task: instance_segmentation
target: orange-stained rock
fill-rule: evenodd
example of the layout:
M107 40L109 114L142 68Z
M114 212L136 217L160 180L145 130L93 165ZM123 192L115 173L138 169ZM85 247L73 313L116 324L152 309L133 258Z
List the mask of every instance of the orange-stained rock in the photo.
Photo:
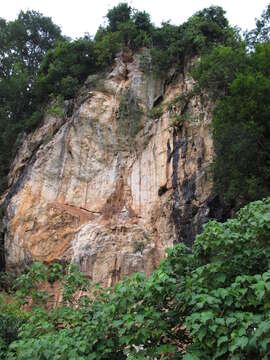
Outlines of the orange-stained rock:
M53 261L76 262L94 281L101 281L106 285L111 285L124 276L136 271L144 271L149 275L165 255L165 248L179 241L191 245L194 238L211 214L211 194L212 186L210 170L213 154L211 127L211 104L205 95L204 105L198 96L191 97L186 104L184 121L175 128L171 126L173 119L178 119L182 116L179 104L172 104L172 100L191 91L193 81L186 74L165 87L165 82L152 74L150 55L145 51L144 55L149 61L149 69L142 69L139 55L119 56L111 73L104 78L89 77L77 98L65 106L73 106L73 111L67 111L64 119L46 116L43 123L36 131L25 138L15 160L9 176L10 188L5 201L7 206L5 243L7 268L18 272L28 262L36 259L49 263ZM149 113L156 103L163 108L162 117L151 119ZM123 111L123 100L128 104L125 111L132 113L128 115ZM139 109L135 115L132 109Z

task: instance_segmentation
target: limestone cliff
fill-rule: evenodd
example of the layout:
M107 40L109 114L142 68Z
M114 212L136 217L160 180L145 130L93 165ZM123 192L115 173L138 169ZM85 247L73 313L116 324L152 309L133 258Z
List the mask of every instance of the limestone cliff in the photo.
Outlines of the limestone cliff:
M46 115L42 125L33 133L25 137L15 159L9 176L10 186L6 199L5 234L6 264L8 270L18 270L34 258L48 263L54 261L76 262L92 280L101 280L106 285L111 285L124 276L136 271L151 273L165 255L165 248L181 240L190 246L196 234L212 214L212 207L210 167L213 155L213 148L211 132L211 102L190 93L193 83L186 68L179 76L172 71L166 79L159 79L152 73L150 55L145 51L138 55L125 54L119 55L111 72L89 77L75 100L65 103L64 117Z

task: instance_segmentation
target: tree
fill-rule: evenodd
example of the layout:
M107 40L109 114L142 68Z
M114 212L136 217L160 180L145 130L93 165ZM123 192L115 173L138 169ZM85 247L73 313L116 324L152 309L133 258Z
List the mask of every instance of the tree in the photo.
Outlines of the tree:
M60 28L52 22L50 18L44 16L38 12L34 11L29 11L25 12L21 11L17 19L7 23L1 18L0 25L2 35L0 38L0 55L1 71L0 76L5 78L12 75L15 64L19 62L22 66L26 68L30 78L33 80L33 76L37 73L38 69L43 57L48 50L54 47L57 41L63 39Z
M53 23L51 19L35 11L29 11L25 12L21 12L16 20L8 22L0 18L0 127L1 131L0 152L0 191L6 187L6 178L8 171L10 162L15 152L18 135L27 127L25 121L30 118L33 112L38 105L35 98L35 79L44 55L47 51L55 46L56 42L62 39L60 28Z
M270 43L267 39L269 35L269 22L270 6L268 6L261 19L257 21L257 28L249 33L245 43L241 40L234 43L229 43L224 46L218 45L202 56L191 73L196 81L197 90L205 89L215 103L215 109L213 115L213 128L215 155L213 166L214 184L217 193L229 209L236 210L250 201L258 200L270 194L270 174L269 170L270 160L269 154L270 150L270 109L268 99L270 95Z
M215 157L213 166L215 190L230 208L237 209L250 201L259 199L270 194L270 174L269 170L270 160L269 156L270 148L270 121L270 108L268 99L270 95L270 83L269 79L270 69L270 43L266 42L256 46L254 52L249 53L240 41L237 48L219 46L215 47L210 53L203 56L191 72L197 82L197 89L205 89L214 101L219 100L216 104L213 116L213 129L215 153Z
M227 204L235 208L242 206L250 201L260 199L270 193L270 174L269 170L270 162L270 108L268 99L270 95L270 79L263 74L256 71L256 68L245 74L238 74L230 86L229 94L218 105L214 113L213 128L214 126L214 141L216 157L214 165L214 177L216 190L225 200Z
M144 11L135 11L134 16L133 14L132 19L137 29L140 30L144 31L148 33L151 33L153 26L151 23L151 19L149 14Z
M48 51L41 64L37 79L36 90L38 94L39 101L45 101L51 93L55 96L61 95L65 98L69 98L73 97L78 87L86 78L90 74L97 70L96 60L93 42L89 39L80 39L75 41L58 43L53 50Z
M117 30L119 25L119 24L124 23L131 19L131 15L132 9L127 3L123 2L108 11L106 15L107 18L109 23L109 31L113 32Z
M256 28L246 33L246 41L250 47L254 47L257 43L265 42L270 40L270 3L265 10L263 12L260 18L261 19L256 19Z
M191 74L196 81L196 88L207 89L208 94L214 99L220 99L228 94L230 85L235 78L237 73L246 69L249 60L246 53L245 44L239 42L238 47L233 48L229 46L219 45L215 47L209 52L203 56L201 58L191 70Z

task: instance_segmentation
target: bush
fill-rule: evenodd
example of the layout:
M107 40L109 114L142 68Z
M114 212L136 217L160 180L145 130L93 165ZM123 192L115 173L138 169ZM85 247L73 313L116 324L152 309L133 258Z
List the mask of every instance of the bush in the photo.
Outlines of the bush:
M270 198L261 201L255 202L242 209L234 220L229 220L225 223L210 222L206 225L202 234L197 237L194 247L194 256L197 266L186 279L185 301L188 306L184 305L190 314L186 318L187 327L193 340L188 352L195 358L205 359L214 358L229 358L241 359L268 358L270 353L270 341L269 337L270 329L268 304L269 300L270 271L269 267L270 251Z
M219 99L227 95L228 95L230 85L235 78L236 74L245 69L248 62L246 51L244 46L240 46L235 49L228 46L219 45L214 47L212 51L202 57L191 71L191 74L197 82L197 86L201 89L203 88L207 90L209 94L214 100Z
M154 47L151 51L153 60L153 68L157 74L166 73L170 67L183 69L186 61L195 56L209 51L214 46L218 44L222 45L235 45L240 41L236 31L229 26L223 8L212 6L196 13L188 21L178 27L169 23L163 23L161 28L154 29L152 34Z
M161 117L163 113L163 109L162 106L157 106L159 107L153 107L149 113L149 117L152 119L157 119Z
M50 94L57 96L61 95L66 99L73 97L79 86L86 78L89 74L95 72L97 68L94 46L92 41L88 39L80 39L72 42L62 42L57 44L57 46L46 54L41 64L37 79L36 91L39 101L47 101Z
M106 15L107 20L108 18L109 26L109 30L113 32L117 30L118 29L120 24L128 22L130 20L132 8L126 3L122 2L108 11Z
M26 318L26 314L20 309L19 304L15 302L10 300L4 292L0 293L0 359L5 360L8 347L13 342L18 339L18 335L19 329L23 322Z
M142 241L135 241L133 245L133 249L134 253L141 253L142 255L144 248L145 250L145 243Z
M270 43L266 42L257 46L254 52L249 52L240 42L238 47L218 46L209 53L203 56L191 72L196 81L196 90L202 93L205 89L215 103L215 108L213 114L213 128L215 157L213 166L215 191L220 197L227 208L236 210L247 203L270 195L269 155L270 146L269 139L269 123L270 109L268 105L270 86L269 80L270 68L269 58L270 52Z
M44 115L42 111L35 111L29 118L25 120L25 126L27 130L28 131L30 132L34 130L40 123Z
M55 99L53 95L51 95L51 104L47 107L46 112L51 115L54 116L59 117L63 117L64 115L64 109L63 111L64 103L64 97L60 95L58 95Z
M131 144L133 143L137 134L141 128L141 119L143 114L143 110L141 108L139 104L139 100L129 91L128 91L121 97L117 116L119 124L118 126L119 140L125 139Z
M86 359L146 359L153 357L160 359L178 359L181 355L185 360L196 359L268 359L270 355L270 325L269 321L270 283L270 198L252 203L239 211L236 218L223 223L210 221L195 241L193 252L181 243L167 250L167 257L149 278L139 273L132 275L110 289L104 289L92 283L90 298L84 296L79 303L72 300L75 289L85 287L85 280L75 267L66 272L64 281L68 296L60 308L46 311L40 307L33 308L27 315L27 321L20 323L18 333L8 339L9 347L5 359L28 359L39 354L40 358L53 359L71 358ZM42 279L47 271L42 264L36 264L29 270L29 276L33 279ZM7 309L0 308L6 320ZM23 277L23 282L29 290L27 278ZM57 273L59 265L54 265ZM6 339L5 333L2 338Z

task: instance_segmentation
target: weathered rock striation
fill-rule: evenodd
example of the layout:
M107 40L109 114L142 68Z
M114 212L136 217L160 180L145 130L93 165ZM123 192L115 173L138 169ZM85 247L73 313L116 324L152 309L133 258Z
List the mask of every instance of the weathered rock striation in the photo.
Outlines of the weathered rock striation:
M140 55L120 54L111 73L89 77L77 98L65 103L65 114L62 118L46 115L43 123L36 131L25 138L13 164L10 174L10 187L5 199L6 210L5 225L6 269L16 271L34 259L49 263L54 261L75 262L92 279L110 286L124 276L136 271L144 271L149 275L165 255L165 248L181 241L190 246L203 223L213 216L212 184L210 170L213 154L213 147L211 131L211 102L191 93L193 82L186 69L179 76L172 73L166 81L155 77L151 70L151 57L145 49Z

